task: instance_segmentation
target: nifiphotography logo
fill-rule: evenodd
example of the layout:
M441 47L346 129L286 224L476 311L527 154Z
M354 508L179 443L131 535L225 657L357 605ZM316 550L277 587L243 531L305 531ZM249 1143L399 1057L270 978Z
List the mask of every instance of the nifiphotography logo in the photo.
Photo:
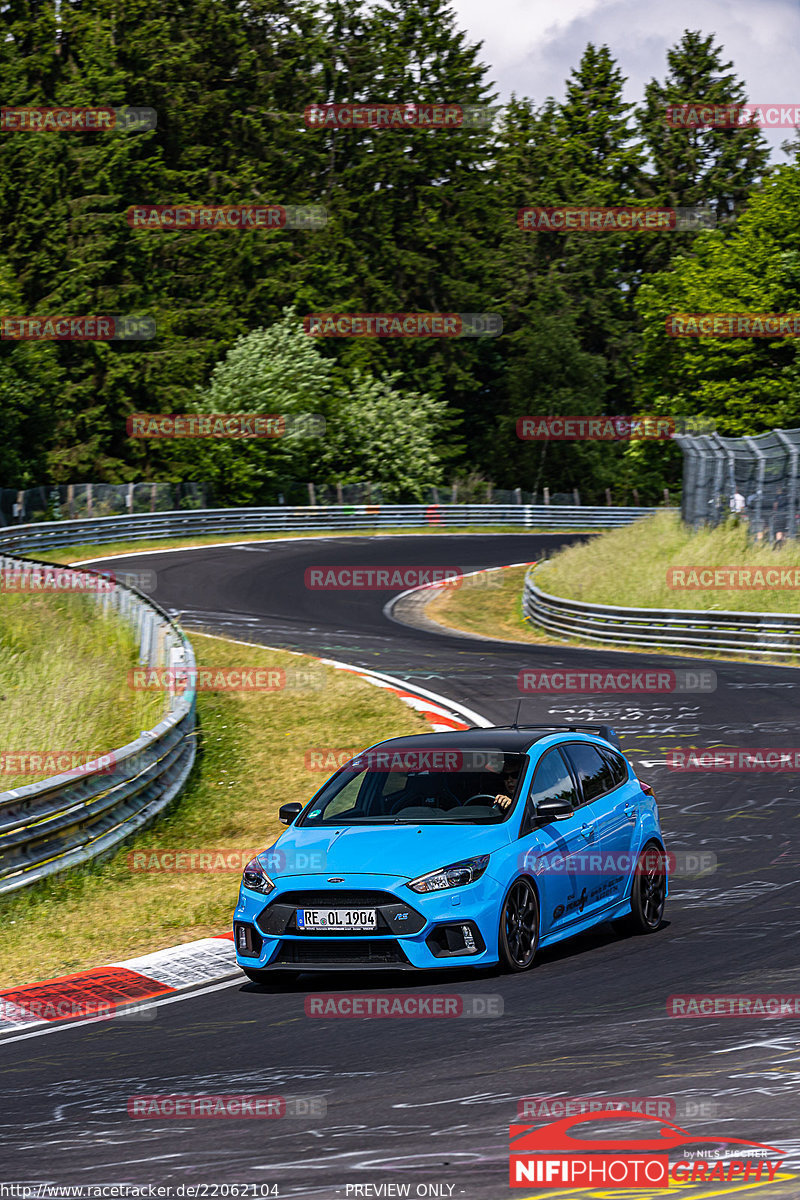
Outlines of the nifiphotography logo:
M797 1177L781 1169L780 1158L787 1152L771 1146L724 1135L699 1136L663 1119L630 1112L623 1115L617 1110L607 1110L595 1113L570 1117L540 1126L514 1124L510 1126L510 1186L552 1190L581 1188L585 1197L605 1195L612 1190L637 1189L636 1195L646 1200L647 1190L656 1196L673 1187L712 1197L715 1189L707 1190L706 1184L734 1184L749 1189ZM641 1133L622 1138L610 1136L609 1122L619 1125L623 1119L626 1126L636 1122Z

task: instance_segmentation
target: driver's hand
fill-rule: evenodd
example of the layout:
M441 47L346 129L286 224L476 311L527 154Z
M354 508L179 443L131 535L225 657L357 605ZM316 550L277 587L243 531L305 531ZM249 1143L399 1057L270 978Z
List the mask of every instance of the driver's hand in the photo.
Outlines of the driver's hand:
M504 794L497 794L494 799L494 804L504 810L510 807L512 801L510 797Z

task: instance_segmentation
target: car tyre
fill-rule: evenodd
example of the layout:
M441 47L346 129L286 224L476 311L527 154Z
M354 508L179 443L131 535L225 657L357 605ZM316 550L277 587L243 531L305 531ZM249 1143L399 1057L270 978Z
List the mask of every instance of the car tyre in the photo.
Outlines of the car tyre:
M539 908L536 890L529 879L522 877L516 880L506 896L500 916L499 931L499 955L502 968L510 973L528 970L533 964L539 941Z
M666 900L667 880L666 857L665 851L657 842L651 841L644 847L639 856L633 882L631 898L631 912L627 920L628 927L632 932L640 934L650 934L656 932L662 924Z

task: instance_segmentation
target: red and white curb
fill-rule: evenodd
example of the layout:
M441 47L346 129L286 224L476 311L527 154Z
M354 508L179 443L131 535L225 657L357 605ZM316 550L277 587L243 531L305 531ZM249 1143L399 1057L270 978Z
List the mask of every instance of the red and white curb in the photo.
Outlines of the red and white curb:
M141 1017L143 1003L242 975L236 964L231 934L224 934L156 951L150 954L46 981L18 987L0 994L0 1040L11 1034L26 1033L53 1026L103 1022L116 1017Z
M112 1019L140 1019L154 1002L182 993L190 993L209 985L246 978L236 964L231 932L159 950L145 955L53 979L0 992L0 1041L71 1025L103 1022ZM291 651L281 651L312 659L359 677L396 695L401 701L421 714L435 732L467 729L471 726L489 727L491 722L463 705L389 675L337 661ZM239 641L234 643L268 651L279 648Z
M482 716L458 702L447 699L421 688L409 685L404 681L395 677L328 659L319 659L322 663L356 675L368 682L395 694L402 702L422 715L430 725L432 733L467 729L473 726L490 727L491 723Z

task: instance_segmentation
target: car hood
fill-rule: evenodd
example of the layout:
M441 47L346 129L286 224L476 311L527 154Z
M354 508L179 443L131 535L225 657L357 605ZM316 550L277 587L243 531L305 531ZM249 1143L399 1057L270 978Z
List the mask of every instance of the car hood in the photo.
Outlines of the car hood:
M466 858L490 852L510 842L508 824L488 826L404 824L383 826L304 827L288 829L263 855L266 868L275 880L282 876L313 875L334 872L392 875L410 879Z

